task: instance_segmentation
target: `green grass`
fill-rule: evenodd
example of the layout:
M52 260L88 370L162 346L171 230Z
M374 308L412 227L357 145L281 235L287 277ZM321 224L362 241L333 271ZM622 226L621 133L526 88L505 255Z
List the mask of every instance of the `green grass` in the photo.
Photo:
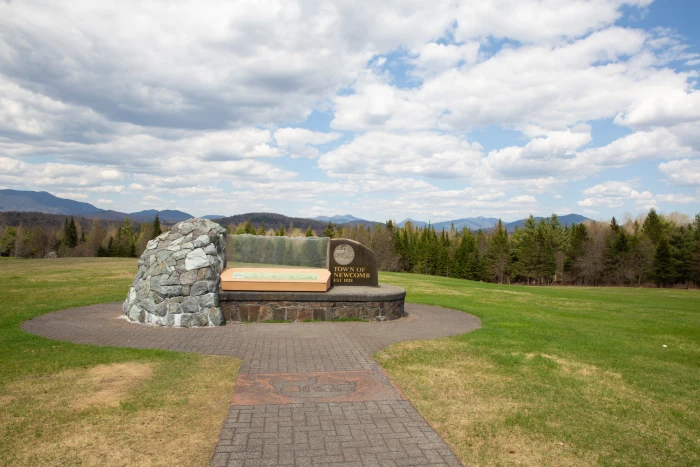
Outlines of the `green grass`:
M700 465L700 291L676 290L502 286L418 275L381 273L380 281L406 287L409 301L453 308L479 316L484 326L480 330L453 338L397 344L376 355L377 359L427 419L452 446L466 465ZM180 353L77 345L45 339L20 331L20 323L34 316L69 307L122 300L136 270L136 260L91 258L50 260L0 260L3 294L0 304L0 465L61 465L206 464L213 449L236 372L231 360ZM117 394L117 404L87 403L97 397L108 399L105 389L114 378L94 379L96 370L117 372L141 368L147 375ZM208 436L200 436L203 426L208 426Z
M3 259L0 263L3 299L0 303L0 465L56 465L95 464L130 465L148 463L152 465L206 464L212 454L233 388L238 362L233 359L205 357L193 354L80 345L50 340L21 331L20 324L27 319L55 310L78 306L123 300L136 272L136 259L75 258L51 260L27 260ZM174 438L167 433L190 432L190 426L198 426L197 433ZM177 445L168 447L168 437L177 440ZM163 431L161 423L167 423L170 427ZM134 371L130 380L125 371ZM204 398L199 393L213 393ZM162 453L170 448L172 454Z
M482 319L483 329L453 338L394 345L375 356L427 419L449 441L467 465L700 465L700 290L503 286L419 275L383 273L379 280L407 288L409 302L442 306L470 313Z

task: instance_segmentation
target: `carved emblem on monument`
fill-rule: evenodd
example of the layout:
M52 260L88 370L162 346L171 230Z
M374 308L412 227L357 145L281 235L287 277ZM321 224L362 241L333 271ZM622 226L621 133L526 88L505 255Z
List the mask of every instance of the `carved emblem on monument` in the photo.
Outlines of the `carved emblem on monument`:
M354 260L355 254L354 250L351 245L347 244L342 244L335 247L333 254L334 260L339 264L345 266L349 264Z

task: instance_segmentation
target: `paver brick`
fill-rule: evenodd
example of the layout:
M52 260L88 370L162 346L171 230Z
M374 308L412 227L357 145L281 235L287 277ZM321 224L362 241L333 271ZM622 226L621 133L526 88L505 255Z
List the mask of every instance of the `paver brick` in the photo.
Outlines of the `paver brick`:
M273 383L282 379L311 381L302 390L314 392L332 391L331 397L308 400L287 392L278 392L270 404L263 396L258 400L234 397L234 402L223 425L211 465L218 467L278 466L395 467L407 465L462 466L449 448L389 380L370 355L395 342L440 337L469 332L481 326L477 318L457 311L420 305L406 304L407 318L381 323L312 323L231 325L209 328L172 329L133 324L121 319L121 303L76 308L47 314L22 323L23 330L50 338L86 344L162 349L237 357L242 360L239 378L243 389L247 377L252 382L269 381L263 392L280 391ZM335 391L335 385L354 382L354 389ZM364 387L366 395L357 398L358 387Z

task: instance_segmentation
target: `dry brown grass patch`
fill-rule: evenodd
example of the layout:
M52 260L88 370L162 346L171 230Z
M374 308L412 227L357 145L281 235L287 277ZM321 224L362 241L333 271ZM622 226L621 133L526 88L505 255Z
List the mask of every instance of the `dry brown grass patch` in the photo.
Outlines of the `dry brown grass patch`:
M91 386L91 390L83 397L74 399L73 406L77 409L82 409L99 404L117 406L124 397L142 381L150 378L153 373L153 365L130 362L105 365L98 365L88 370L86 375L79 375L83 381Z
M14 466L32 465L53 466L74 465L147 466L208 465L232 396L238 361L230 358L207 356L198 356L187 360L150 363L131 362L100 365L83 369L73 369L46 376L24 378L2 388L0 426L13 431L12 444L7 452L10 456L0 460Z
M378 360L384 362L389 374L435 429L453 448L460 459L467 465L567 466L571 467L593 465L597 460L591 452L574 452L561 441L525 432L506 421L516 414L537 410L538 401L525 402L522 398L512 397L512 390L518 383L517 378L500 374L497 367L489 359L460 354L450 361L448 366L437 367L430 358L419 364L414 363L393 365L388 362L414 351L429 356L432 352L443 355L456 352L455 343L443 339L435 341L422 341L398 344L377 355Z

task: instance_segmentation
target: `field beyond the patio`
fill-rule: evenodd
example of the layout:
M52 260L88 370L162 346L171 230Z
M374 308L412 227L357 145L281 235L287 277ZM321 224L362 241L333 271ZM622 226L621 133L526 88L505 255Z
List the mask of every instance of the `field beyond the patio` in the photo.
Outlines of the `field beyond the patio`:
M382 274L381 281L407 288L409 302L436 305L468 312L482 319L483 328L465 335L438 340L395 344L374 356L413 403L467 465L573 466L608 465L700 466L700 290L504 286L410 274Z
M505 286L410 274L381 273L379 281L407 288L407 300L465 311L482 319L483 329L451 338L395 344L374 356L431 425L453 448L465 465L583 465L700 465L700 291L663 289L572 288ZM136 260L109 258L18 260L2 258L0 266L4 294L0 309L0 465L208 465L231 398L239 362L235 359L160 351L97 347L53 341L20 331L20 322L50 311L90 304L123 300L136 271Z

